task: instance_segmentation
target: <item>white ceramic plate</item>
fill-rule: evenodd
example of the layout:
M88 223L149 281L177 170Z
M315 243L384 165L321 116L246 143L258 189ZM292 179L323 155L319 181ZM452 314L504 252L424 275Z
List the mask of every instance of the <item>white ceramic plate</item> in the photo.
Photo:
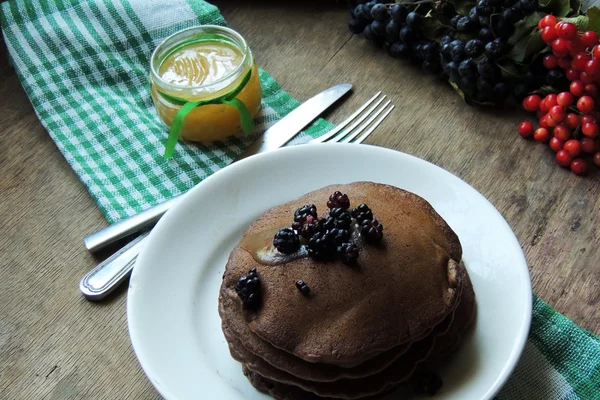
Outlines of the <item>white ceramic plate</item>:
M148 243L139 257L131 278L127 306L129 331L135 352L143 369L157 390L167 399L270 399L254 389L241 372L241 365L231 358L221 329L217 306L218 292L228 255L250 223L268 209L326 185L364 180L389 184L415 193L427 199L459 236L463 247L464 259L476 292L478 308L476 326L447 366L440 373L444 381L443 390L435 399L490 399L502 386L514 368L524 347L531 322L532 302L531 283L525 259L517 239L504 219L486 199L462 180L434 165L403 153L367 145L319 144L296 146L249 158L219 171L196 187L162 218L149 237Z

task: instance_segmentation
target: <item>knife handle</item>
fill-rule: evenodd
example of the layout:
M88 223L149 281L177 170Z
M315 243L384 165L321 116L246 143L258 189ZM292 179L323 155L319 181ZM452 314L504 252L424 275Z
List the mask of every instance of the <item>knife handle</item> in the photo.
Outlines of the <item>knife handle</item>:
M179 199L181 195L175 197L143 211L89 235L84 238L84 246L91 252L95 252L102 249L115 242L130 235L137 233L145 229L150 228L155 225L158 221Z
M83 277L79 284L80 290L87 299L93 301L101 300L116 289L129 275L133 268L138 255L145 244L145 239L150 232L145 232L96 267Z

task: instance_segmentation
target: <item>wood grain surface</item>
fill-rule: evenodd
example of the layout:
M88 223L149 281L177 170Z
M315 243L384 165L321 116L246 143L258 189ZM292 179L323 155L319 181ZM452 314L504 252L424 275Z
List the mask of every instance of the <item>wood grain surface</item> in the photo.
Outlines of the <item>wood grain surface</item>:
M395 149L423 158L459 176L486 196L501 212L513 228L528 258L535 293L586 329L600 335L600 173L582 179L558 167L549 148L519 139L516 133L516 124L526 116L517 110L495 111L470 108L450 89L412 65L389 58L361 38L351 36L346 28L348 13L343 3L309 2L245 1L216 1L231 26L246 37L260 65L272 74L289 93L302 101L334 83L352 82L356 92L328 118L336 123L380 89L398 106L389 120L368 139L371 144ZM106 225L101 213L40 124L4 52L0 50L0 141L0 220L3 228L0 243L0 399L153 399L159 397L139 367L130 344L127 332L124 289L104 303L93 304L85 300L78 291L78 280L104 256L96 258L85 251L81 237Z

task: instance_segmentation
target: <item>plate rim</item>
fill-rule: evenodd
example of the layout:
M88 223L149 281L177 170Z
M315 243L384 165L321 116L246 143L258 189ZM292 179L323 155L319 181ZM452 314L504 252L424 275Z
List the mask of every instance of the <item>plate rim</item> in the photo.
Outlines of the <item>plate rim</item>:
M524 268L520 271L525 284L531 289L526 294L527 300L524 305L524 318L519 328L514 347L507 361L494 382L488 389L484 396L485 399L491 399L500 391L516 368L526 346L533 317L533 294L531 277L526 257L514 231L502 214L490 201L471 185L449 171L421 158L396 150L362 143L360 146L374 152L380 152L395 156L406 157L413 162L422 163L442 174L445 179L455 180L466 187L497 214L506 225L519 248L519 255L523 262ZM193 204L193 199L214 181L220 180L229 175L235 176L245 170L251 170L253 165L274 159L284 157L286 153L299 152L309 152L313 148L320 148L326 146L342 148L356 148L357 144L336 143L314 144L306 144L286 147L265 153L257 154L230 165L215 172L184 194L181 198L159 221L148 237L147 244L155 241L162 226L172 219L176 219L178 214ZM154 371L149 367L139 341L141 336L133 316L133 309L138 291L128 290L126 302L127 322L128 332L133 349L139 364L148 379L156 390L164 397L168 399L176 398L166 388L159 386ZM140 270L137 266L141 262L145 262L145 246L138 256L136 263L131 276L130 282L136 281Z

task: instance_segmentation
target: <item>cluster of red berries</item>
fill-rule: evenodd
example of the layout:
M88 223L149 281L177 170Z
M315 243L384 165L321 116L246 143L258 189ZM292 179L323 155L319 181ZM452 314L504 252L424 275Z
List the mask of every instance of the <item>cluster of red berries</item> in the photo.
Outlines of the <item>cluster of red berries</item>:
M541 127L535 129L532 123L527 121L520 123L518 131L522 137L533 137L536 141L547 143L556 154L557 163L564 167L569 167L575 174L584 174L588 168L588 162L583 158L585 154L593 155L593 162L600 167L600 147L599 143L600 131L600 110L595 107L600 103L598 84L600 84L600 48L598 35L592 31L580 33L575 25L569 22L558 22L555 16L548 15L540 20L538 26L542 31L542 39L552 48L552 52L544 56L544 66L549 69L561 68L565 70L567 78L571 81L569 91L548 95L543 98L536 94L526 97L522 103L525 110L536 113Z

